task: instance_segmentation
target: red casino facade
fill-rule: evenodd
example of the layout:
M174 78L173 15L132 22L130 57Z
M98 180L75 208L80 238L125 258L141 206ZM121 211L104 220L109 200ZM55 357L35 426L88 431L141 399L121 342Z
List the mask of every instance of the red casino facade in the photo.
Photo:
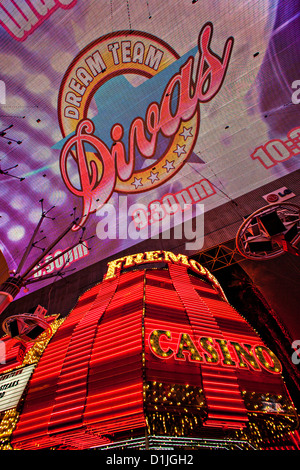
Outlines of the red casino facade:
M66 318L52 316L47 319L52 329L52 337L34 343L27 343L26 352L18 342L10 349L6 364L1 366L2 393L12 393L26 372L27 378L15 407L2 411L1 432L2 448L33 450L44 449L84 449L167 448L284 449L299 450L298 416L281 375L282 367L280 361L247 322L229 303L218 281L207 269L194 260L166 251L152 251L123 257L108 263L108 269L103 281L86 291Z

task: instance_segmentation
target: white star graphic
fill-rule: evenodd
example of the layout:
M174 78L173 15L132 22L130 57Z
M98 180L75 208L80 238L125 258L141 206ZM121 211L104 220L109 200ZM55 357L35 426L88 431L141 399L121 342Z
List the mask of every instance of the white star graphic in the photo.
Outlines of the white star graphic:
M180 135L184 137L184 141L185 140L189 137L193 137L192 132L191 134L192 127L191 127L188 129L184 127L183 129L184 129L182 133Z
M174 150L174 153L177 153L178 157L182 156L181 155L181 154L185 154L186 153L185 150L185 145L181 146L178 143L177 146L176 150Z
M143 186L142 181L141 183L142 178L137 179L136 177L135 177L133 182L131 184L135 186L135 190L136 189L140 186Z
M156 172L158 173L154 173L151 171L150 175L147 179L151 180L152 185L155 181L159 180L158 175L160 173Z
M174 160L170 162L167 160L166 159L166 164L162 167L165 168L166 168L167 172L168 173L171 169L175 169L174 166Z

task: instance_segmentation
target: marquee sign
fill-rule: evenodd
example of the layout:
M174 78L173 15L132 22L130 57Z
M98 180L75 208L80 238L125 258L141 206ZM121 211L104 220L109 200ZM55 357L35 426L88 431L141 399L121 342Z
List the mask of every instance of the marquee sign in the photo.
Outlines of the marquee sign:
M36 365L33 364L7 373L0 376L0 412L7 410L11 408L15 408L19 402L26 386Z

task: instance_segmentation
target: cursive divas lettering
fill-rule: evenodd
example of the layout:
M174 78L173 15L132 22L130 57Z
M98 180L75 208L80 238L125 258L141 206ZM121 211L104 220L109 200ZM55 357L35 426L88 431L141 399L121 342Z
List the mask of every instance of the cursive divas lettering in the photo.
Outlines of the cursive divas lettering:
M213 25L207 22L200 32L198 42L199 60L195 71L194 57L190 57L170 79L164 89L160 102L151 102L147 107L144 118L139 116L133 119L129 126L128 142L124 143L124 126L117 122L111 127L110 136L113 142L110 147L96 135L94 123L88 118L81 119L78 123L74 134L65 142L60 155L60 169L65 184L72 193L82 199L82 215L79 223L75 230L84 224L90 213L95 211L108 201L114 191L133 193L147 191L162 184L177 173L191 153L196 141L200 124L199 103L207 103L219 92L227 72L233 45L233 38L228 38L224 46L222 58L215 54L210 47L213 31ZM139 170L135 170L136 155L137 151L142 158L149 159L155 158L159 134L168 140L167 148L159 155L155 164L156 173L149 172L150 166ZM68 158L74 159L78 169L80 188L74 186L68 174ZM166 164L172 160L172 167Z

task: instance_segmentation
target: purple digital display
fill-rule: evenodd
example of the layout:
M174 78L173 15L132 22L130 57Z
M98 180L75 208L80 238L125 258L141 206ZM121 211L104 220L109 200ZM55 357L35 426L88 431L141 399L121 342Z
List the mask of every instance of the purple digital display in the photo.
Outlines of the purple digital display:
M206 212L299 168L300 136L298 93L300 86L299 65L299 16L296 1L250 2L243 0L228 7L222 0L192 3L176 1L138 1L128 10L126 3L79 1L18 1L7 0L0 4L0 245L10 269L15 269L20 261L43 210L47 213L28 258L30 264L75 218L79 226L67 234L48 255L57 259L47 268L37 272L35 278L88 266L146 239L153 248L164 219L176 226L196 215L198 205ZM87 242L76 247L82 236ZM68 248L70 253L56 258Z

